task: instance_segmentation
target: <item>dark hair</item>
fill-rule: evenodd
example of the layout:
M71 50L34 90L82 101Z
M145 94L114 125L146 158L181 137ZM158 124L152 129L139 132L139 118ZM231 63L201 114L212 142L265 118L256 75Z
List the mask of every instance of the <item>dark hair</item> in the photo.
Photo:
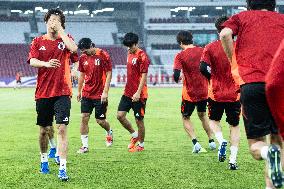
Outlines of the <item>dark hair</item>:
M65 29L65 16L62 11L63 10L61 10L57 8L55 9L49 9L47 13L45 14L44 18L44 22L47 23L47 22L51 16L52 15L56 15L60 17L60 20L62 28Z
M276 0L247 0L247 8L250 10L257 10L266 9L270 11L274 11L276 6Z
M89 48L95 47L95 45L90 38L83 38L79 40L78 45L78 49L82 50L83 49L91 49Z
M135 44L138 44L139 38L137 34L133 33L129 32L131 33L126 33L126 34L123 39L123 45L127 47L131 47Z
M222 28L222 24L229 19L228 18L227 16L222 16L218 18L217 18L215 22L215 26L219 34L221 32Z
M193 44L193 37L191 32L187 31L180 31L177 36L176 39L178 44L181 45L181 43L184 45L188 45Z

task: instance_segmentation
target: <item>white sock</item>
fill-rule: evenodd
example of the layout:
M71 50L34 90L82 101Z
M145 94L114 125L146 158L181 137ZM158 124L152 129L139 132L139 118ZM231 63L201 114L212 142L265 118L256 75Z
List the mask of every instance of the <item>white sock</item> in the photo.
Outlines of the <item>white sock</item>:
M144 142L141 143L140 141L138 144L140 147L144 147Z
M107 131L108 136L109 135L112 134L112 130L111 127L109 131Z
M136 131L132 133L131 132L131 136L134 138L137 138L138 136L138 132Z
M267 187L264 189L273 189L271 187Z
M88 147L88 135L81 135L81 138L83 147L89 148Z
M54 138L50 139L49 140L49 144L51 148L56 148L56 143Z
M56 149L56 152L55 157L59 156L58 153L58 149Z
M261 148L261 155L262 159L266 160L268 155L268 146L265 146Z
M215 136L219 144L221 145L224 140L222 133L223 132L216 132Z
M41 162L48 162L48 157L47 153L41 153Z
M230 153L230 158L229 163L236 163L237 155L238 151L238 147L234 146L231 146L230 149L231 155Z
M60 159L60 166L59 170L64 170L62 169L66 170L66 166L67 162L66 159Z

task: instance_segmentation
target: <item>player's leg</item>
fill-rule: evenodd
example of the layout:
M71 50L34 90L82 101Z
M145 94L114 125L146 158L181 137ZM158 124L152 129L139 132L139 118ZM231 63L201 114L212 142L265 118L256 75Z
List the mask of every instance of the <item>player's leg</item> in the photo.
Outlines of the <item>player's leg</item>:
M133 148L138 140L138 132L134 130L131 124L127 118L126 119L126 115L129 111L131 109L132 99L123 95L121 99L118 107L117 118L121 124L131 135L130 143L128 146L129 149Z
M218 151L218 159L220 162L224 162L226 159L226 153L227 141L224 139L220 123L220 121L222 118L225 107L224 103L222 102L212 101L214 100L210 99L209 98L208 105L209 123L210 127L214 134L219 144Z
M107 110L108 102L101 103L101 100L97 100L93 103L95 103L95 115L96 121L104 130L105 128L106 134L106 146L109 147L113 144L113 132L108 121L106 119L106 114Z
M203 101L197 102L197 113L199 118L206 133L208 137L209 141L209 148L212 150L216 149L216 145L213 138L213 133L209 125L209 120L206 114L207 99Z
M247 137L249 142L250 151L253 157L257 160L267 160L269 170L268 172L274 186L278 187L282 186L282 170L280 158L280 148L277 144L273 144L269 145L265 139L265 136L271 134L277 134L277 129L276 127L268 106L265 95L265 88L264 84L260 83L254 84L246 84L241 87L241 100L243 111L243 115Z
M94 107L93 103L91 99L85 98L83 97L81 100L81 121L80 130L82 146L81 147L77 152L78 153L83 154L81 153L86 153L89 151L88 146L88 138L89 128L88 124L89 122L90 116L92 113Z
M194 126L190 119L191 116L195 108L195 103L184 100L183 100L181 104L181 110L183 125L186 132L192 141L193 145L193 148L192 153L199 153L202 148L202 147L199 142L198 143L197 137L194 130Z
M58 130L57 141L58 139L58 153L60 157L60 164L58 178L63 181L67 181L69 178L67 175L67 166L66 168L67 160L68 141L67 136L67 126L69 123L70 112L71 106L71 101L69 96L59 96L61 97L56 97L56 99L54 105L55 114L56 122Z
M237 159L238 148L240 140L240 131L239 122L241 110L241 105L239 101L238 102L234 102L228 103L225 104L225 110L227 118L226 120L230 126L230 152L231 152L229 160L229 169L234 170L238 170Z
M50 126L50 129L48 135L49 142L50 148L48 156L48 158L53 158L56 164L59 165L60 161L59 156L57 152L57 147L56 142L54 136L54 127L52 126Z
M50 173L49 172L48 157L47 153L48 147L48 136L53 119L53 111L50 99L39 99L36 101L37 121L37 125L41 126L40 127L39 138L39 142L41 154L41 168L40 172L44 174Z
M130 147L129 152L134 152L143 151L144 149L145 130L144 119L146 104L146 99L140 99L140 101L132 103L132 108L134 113L135 121L136 119L136 124L138 128L138 144L137 146L133 146L133 148L131 148Z

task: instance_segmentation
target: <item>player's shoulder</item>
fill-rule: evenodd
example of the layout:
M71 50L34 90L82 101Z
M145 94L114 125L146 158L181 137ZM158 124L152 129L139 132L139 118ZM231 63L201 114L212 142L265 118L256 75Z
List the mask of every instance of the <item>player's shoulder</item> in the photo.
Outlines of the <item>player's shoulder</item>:
M214 48L220 44L221 43L220 40L216 40L211 42L205 46L205 49L210 49Z
M83 52L80 56L80 60L84 60L87 59L88 55L84 53Z

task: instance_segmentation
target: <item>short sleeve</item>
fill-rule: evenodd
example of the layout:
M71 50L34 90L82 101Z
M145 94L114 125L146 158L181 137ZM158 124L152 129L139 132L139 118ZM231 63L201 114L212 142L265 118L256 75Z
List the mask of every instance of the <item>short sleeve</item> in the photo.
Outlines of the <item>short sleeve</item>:
M83 72L85 72L83 65L86 60L87 62L87 57L84 55L82 55L79 60L79 62L78 71Z
M77 52L73 52L75 53L72 53L70 57L71 63L74 63L79 61L79 57Z
M113 70L112 69L112 64L110 56L107 52L103 51L102 50L102 54L104 61L104 68L106 72Z
M28 63L30 63L30 59L34 58L38 59L39 57L39 41L38 43L39 39L38 41L39 38L34 38L31 44L30 49L28 56L27 64Z
M150 64L150 61L148 57L145 52L144 52L140 54L140 61L141 59L140 68L140 73L148 73L148 69Z
M201 59L201 62L204 62L210 65L211 65L211 60L210 49L208 45L204 48Z
M238 35L239 30L240 26L240 20L238 14L236 15L234 15L225 22L222 24L222 28L226 28L226 27L231 29L233 31L233 35L235 36Z
M182 63L181 54L179 53L175 56L174 61L173 69L180 70L182 70Z

